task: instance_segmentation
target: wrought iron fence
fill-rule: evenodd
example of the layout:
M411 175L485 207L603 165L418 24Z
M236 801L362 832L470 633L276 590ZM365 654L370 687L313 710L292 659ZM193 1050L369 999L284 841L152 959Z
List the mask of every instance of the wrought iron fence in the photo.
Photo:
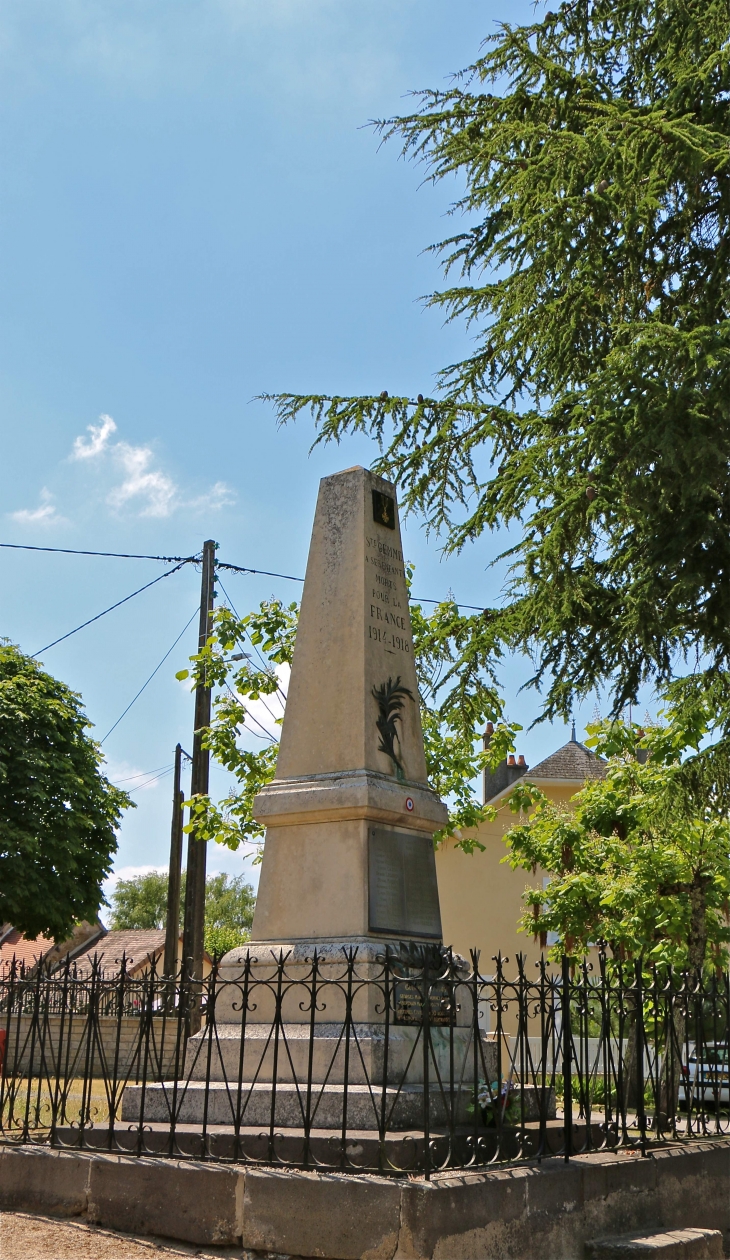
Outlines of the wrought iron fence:
M129 974L123 958L114 975L95 963L82 975L69 966L27 974L11 969L0 981L0 1142L46 1143L54 1147L389 1174L430 1173L619 1147L647 1152L654 1143L712 1137L730 1132L729 993L727 973L699 979L611 963L600 955L593 964L527 967L523 958L493 960L493 973L482 974L476 953L469 961L434 947L390 948L380 955L351 950L280 954L258 948L217 963L203 984L159 975L152 961L144 974Z

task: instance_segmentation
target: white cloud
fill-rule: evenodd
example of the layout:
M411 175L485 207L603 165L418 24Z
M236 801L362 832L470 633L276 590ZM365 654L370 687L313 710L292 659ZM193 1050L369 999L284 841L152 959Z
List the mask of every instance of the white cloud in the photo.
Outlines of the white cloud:
M113 419L109 415L103 414L99 416L100 424L87 426L87 431L92 435L89 440L85 440L81 435L75 439L71 456L73 460L87 459L97 457L107 449L109 437L116 431L117 427Z
M129 880L153 872L167 873L167 866L140 865L142 866L125 866L113 871L104 883L105 892L113 888L119 880Z
M159 866L145 865L143 866L125 866L113 871L102 884L102 892L108 904L110 902L119 880L129 880L154 871L167 874L168 866ZM102 907L100 917L105 927L110 928L110 910Z
M43 487L40 493L41 504L35 509L21 509L8 514L15 522L24 525L40 525L44 527L53 527L68 523L66 518L58 513L53 502L53 496L47 488Z
M168 517L179 503L178 489L172 478L158 470L150 470L149 466L153 459L153 452L149 447L133 446L125 442L119 442L112 449L115 459L126 475L123 481L108 494L107 503L117 510L133 499L141 504L139 515L145 517Z
M232 504L236 501L236 496L234 491L221 480L212 485L207 493L189 500L185 506L193 510L211 509L216 510Z
M106 503L116 512L129 505L136 506L139 517L154 518L166 518L182 507L190 510L216 510L235 502L235 494L224 482L217 482L204 494L191 499L183 495L174 479L166 472L154 466L155 454L151 447L146 445L133 445L123 440L110 442L112 435L117 432L117 426L111 415L101 414L98 423L87 426L90 437L79 436L75 439L70 457L72 461L96 462L99 467L117 468L121 473L121 480L106 493Z

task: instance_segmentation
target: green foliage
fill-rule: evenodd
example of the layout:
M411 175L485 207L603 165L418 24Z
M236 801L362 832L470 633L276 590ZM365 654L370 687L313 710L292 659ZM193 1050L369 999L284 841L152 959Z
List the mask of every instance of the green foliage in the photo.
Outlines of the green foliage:
M205 915L206 928L231 930L241 933L248 933L252 925L255 906L255 895L251 886L245 880L245 876L230 876L226 874L217 874L209 877L206 881Z
M591 1077L584 1077L582 1083L575 1074L571 1083L574 1108L579 1097L582 1096L584 1108L589 1103L591 1108L602 1109L607 1106L607 1093L608 1091L608 1105L616 1111L618 1100L618 1092L614 1084L607 1090L603 1075L597 1074ZM647 1113L651 1114L655 1104L655 1091L654 1082L650 1079L644 1083L644 1106ZM565 1088L564 1076L556 1073L553 1082L557 1102L563 1104Z
M111 896L111 904L110 927L115 930L146 929L162 929L166 927L168 872L153 871L128 879L118 879Z
M206 952L212 957L221 957L232 949L245 945L250 939L250 931L222 925L212 926L206 923L204 935L204 945Z
M475 799L472 784L486 765L494 766L512 747L519 725L499 720L503 714L492 662L476 645L471 634L472 619L462 616L454 602L448 599L427 616L419 605L410 605L429 783L450 805L449 825L437 837L437 842L452 834L467 853L484 846L460 834L494 813ZM271 735L263 749L251 752L238 747L252 701L275 696L282 707L286 700L275 666L291 664L299 606L271 599L240 620L227 607L216 610L213 635L202 652L191 658L193 683L203 676L220 689L214 700L214 719L204 739L216 759L235 775L236 784L220 804L202 796L194 799L191 807L196 835L236 848L244 842L260 848L265 830L252 817L253 798L274 776L279 742ZM498 722L487 753L476 745L475 734L489 720ZM253 653L242 653L240 648L254 648Z
M273 696L282 704L286 701L275 667L291 664L299 606L273 599L262 602L259 609L239 619L226 607L217 608L214 618L214 632L203 650L193 657L193 686L202 677L219 690L214 700L214 718L204 740L217 762L234 775L235 784L224 800L217 804L208 796L195 797L190 803L191 819L185 830L195 829L197 839L213 840L235 850L243 843L261 848L265 830L252 816L253 800L258 791L274 777L279 742L265 731L253 729L265 741L262 749L252 751L240 747L239 740L246 723L248 703ZM190 671L181 671L177 676L186 679Z
M255 893L243 876L231 876L219 873L208 877L206 881L204 942L208 954L222 954L249 940L255 905ZM128 880L119 880L112 894L112 912L110 924L113 929L163 929L166 925L168 872L152 871ZM182 929L186 879L186 873L182 872L179 923Z
M588 727L595 750L608 756L605 778L589 781L566 808L551 802L534 785L519 785L510 798L511 809L531 815L506 835L512 868L541 869L550 875L547 890L527 889L522 928L537 935L558 934L552 957L582 957L591 944L606 943L614 960L640 959L649 964L687 968L698 975L706 965L726 966L730 933L730 823L725 809L715 807L704 788L699 799L691 787L694 769L704 756L697 749L711 722L708 704L705 721L687 721L685 708L668 707L664 723L646 729L616 721Z
M98 746L86 734L90 724L82 710L79 696L39 667L38 663L6 640L0 640L0 921L10 922L32 939L41 932L62 941L76 922L96 919L102 899L101 884L110 871L117 844L115 833L124 810L132 803L127 795L108 782L99 769L103 758Z
M211 956L221 956L225 953L244 944L249 940L255 906L255 893L243 876L231 877L224 874L210 876L206 882L205 925L204 940L205 948Z
M476 839L462 835L496 814L493 808L478 803L472 787L485 768L494 768L514 747L514 738L522 726L505 720L497 683L496 666L502 651L488 613L465 617L452 599L447 599L427 615L419 604L411 603L410 610L429 785L449 804L449 825L435 836L438 844L448 836L456 836L458 847L468 854L485 847ZM474 741L475 732L483 731L486 721L498 721L487 751ZM411 566L408 571L409 584L414 570Z
M647 678L665 684L683 657L698 651L708 666L727 668L730 645L730 362L730 10L723 0L571 0L525 26L503 25L487 39L478 59L445 89L420 93L412 113L381 123L382 134L396 138L433 181L456 178L463 192L453 207L464 227L436 246L452 282L427 300L449 319L464 319L475 336L475 353L440 373L436 398L275 395L280 422L311 410L322 442L364 431L382 442L378 471L398 481L404 501L444 533L450 551L499 526L517 526L508 603L471 626L463 660L472 648L489 652L496 640L534 654L534 684L546 683L545 715L568 714L574 698L609 680L618 712Z

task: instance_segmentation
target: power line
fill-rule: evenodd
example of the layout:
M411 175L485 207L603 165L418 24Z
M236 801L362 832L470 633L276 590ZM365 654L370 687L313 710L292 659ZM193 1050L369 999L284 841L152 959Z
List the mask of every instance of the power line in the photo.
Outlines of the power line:
M174 769L174 765L170 765L167 769L144 782L129 790L128 794L132 794L149 786L153 783L158 781L172 773Z
M174 768L174 762L160 767L136 774L114 782L115 786L141 778L146 778L149 776L155 776ZM182 754L189 762L191 759L190 755L183 749L181 749Z
M116 728L132 707L167 659L183 636L198 612L197 607L183 629L150 675L119 717L100 742L102 745L109 736Z
M267 571L263 571L216 561L216 568L226 569L237 573L261 575L303 583L304 578ZM416 602L427 602L436 605L447 602L443 600L431 599L414 595L412 599ZM484 611L482 606L475 606L455 601L457 607L480 612Z
M197 555L185 557L177 556L164 556L130 553L120 553L36 546L4 543L0 543L0 548L19 549L33 551L115 558L129 558L153 560L168 563L193 563L200 562L201 556ZM272 577L278 579L303 583L305 578L233 564L216 560L215 567L237 573ZM438 605L446 601L413 595L413 601ZM473 611L483 611L483 607L465 604L454 600L458 607ZM49 644L43 651L56 644Z
M257 718L243 704L244 714L259 726L265 735L260 735L255 731L249 731L259 738L267 738L270 742L275 743L275 738ZM240 618L220 578L219 584L231 610L239 621ZM248 638L251 645L261 661L265 671L268 664L249 634ZM260 695L259 699L274 723L278 720ZM285 705L287 698L280 685L277 677L277 691ZM239 698L227 682L225 683L234 699L240 703Z
M220 568L240 573L262 575L303 583L304 578L251 568L234 565L216 560L216 568Z
M427 602L435 605L439 605L450 601L442 599L438 600L414 595L410 597L414 602L419 603ZM454 600L457 607L473 611L484 612L484 606L476 606L464 604Z
M101 612L47 645L31 655L38 656L102 617L133 598L158 582L175 573L189 561L184 559L172 569L163 574Z
M4 543L0 543L0 548L80 555L119 558L130 558L154 560L167 563L182 562L196 562L200 560L200 555L184 557L178 556L164 556L128 553L115 553L98 551L70 549Z
M140 772L137 774L115 781L115 786L141 778L145 778L150 775L155 775L170 768L170 764L144 772Z

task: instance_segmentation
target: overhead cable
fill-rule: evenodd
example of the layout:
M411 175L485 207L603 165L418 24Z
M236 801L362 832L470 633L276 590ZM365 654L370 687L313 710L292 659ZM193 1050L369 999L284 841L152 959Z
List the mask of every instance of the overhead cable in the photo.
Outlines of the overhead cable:
M114 786L118 786L123 783L127 783L136 779L144 778L145 779L151 776L155 777L160 774L165 773L174 768L174 763L170 763L163 766L143 772L139 772L135 775L129 776L121 780L114 780ZM193 759L184 749L181 749L182 756L189 761Z
M190 561L184 560L172 568L122 599L103 611L32 654L34 656L38 656L99 619L165 578L172 575Z
M304 582L303 578L279 573L234 565L216 560L216 568L220 568L240 573L249 574L254 574L273 577L298 582Z
M154 560L167 563L180 562L189 563L201 560L200 554L186 557L176 556L165 556L129 553L121 553L36 546L5 543L0 543L0 548L15 549L78 555L120 558L130 558Z
M249 732L260 738L267 738L270 742L275 743L276 739L250 710L243 705L245 715L259 726L264 735L260 735L255 731ZM219 584L231 610L236 618L241 620L221 580ZM248 638L251 645L261 661L263 668L267 669L267 663L249 633ZM259 696L259 701L276 724L277 718L268 706L262 696ZM277 677L277 691L285 706L287 697L280 685ZM227 682L226 684L231 694L236 701L240 703L240 699Z
M129 553L121 553L36 546L5 543L0 543L0 548L18 549L45 552L115 558L129 558L153 560L168 563L200 563L200 554L186 557L176 556L164 556ZM216 560L215 565L217 569L225 569L237 573L264 576L303 583L305 578L233 564ZM447 601L413 595L413 599L417 602L438 605ZM481 612L484 607L455 602L459 608ZM49 644L43 651L56 644Z
M144 772L140 772L136 774L114 782L114 786L118 786L123 783L127 783L136 779L145 778L151 775L155 775L169 769L172 763L153 769Z
M198 613L199 609L197 607L181 632L150 675L119 717L99 743L103 744L109 736L116 728L129 711L151 681L177 645Z
M216 560L216 568L223 568L237 573L261 575L303 583L304 578L234 565ZM425 598L413 595L414 602L426 602L438 605L448 601ZM480 612L484 611L482 606L474 606L454 601L458 607Z
M158 774L133 788L128 790L128 794L130 795L149 786L153 783L157 782L171 774L174 769L174 764L168 767L168 769Z

